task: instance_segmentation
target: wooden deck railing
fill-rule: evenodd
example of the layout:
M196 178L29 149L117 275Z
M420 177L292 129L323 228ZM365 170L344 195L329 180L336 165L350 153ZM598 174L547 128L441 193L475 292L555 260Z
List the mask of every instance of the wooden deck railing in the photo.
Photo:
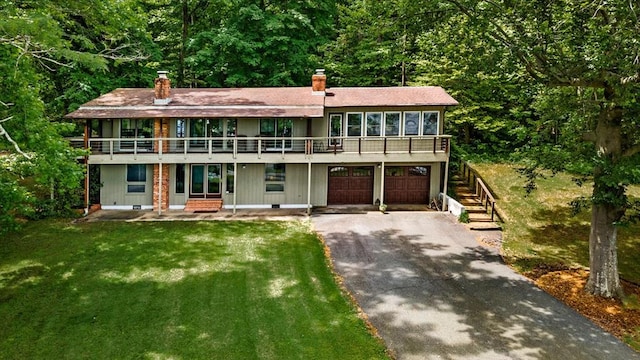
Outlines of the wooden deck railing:
M489 206L490 210L491 221L495 221L496 215L502 222L502 218L499 213L496 206L497 203L492 193L491 193L479 174L465 161L461 161L460 172L463 177L469 186L475 189L475 194L480 200L481 204L485 207L485 211L489 212Z

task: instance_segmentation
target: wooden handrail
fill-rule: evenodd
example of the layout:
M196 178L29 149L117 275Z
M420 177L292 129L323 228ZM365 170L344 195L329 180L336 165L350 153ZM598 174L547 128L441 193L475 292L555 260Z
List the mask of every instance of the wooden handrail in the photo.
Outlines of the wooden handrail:
M494 221L496 215L501 221L502 219L496 208L496 201L494 197L491 193L479 174L472 168L471 168L467 162L461 160L461 171L463 176L466 180L468 184L474 186L475 190L475 194L480 198L481 204L485 206L485 211L489 211L489 205L491 205L491 221Z

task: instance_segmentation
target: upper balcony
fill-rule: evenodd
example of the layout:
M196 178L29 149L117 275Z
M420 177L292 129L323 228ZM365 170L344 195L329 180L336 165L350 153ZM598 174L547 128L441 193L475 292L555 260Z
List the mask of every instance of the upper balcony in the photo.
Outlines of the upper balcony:
M90 150L89 163L96 164L147 163L183 163L187 161L191 163L216 161L225 163L232 162L253 163L276 162L303 163L344 162L417 161L446 161L449 152L450 140L449 134L440 136L390 137L375 136L371 137L236 137L158 138L91 138L88 145Z

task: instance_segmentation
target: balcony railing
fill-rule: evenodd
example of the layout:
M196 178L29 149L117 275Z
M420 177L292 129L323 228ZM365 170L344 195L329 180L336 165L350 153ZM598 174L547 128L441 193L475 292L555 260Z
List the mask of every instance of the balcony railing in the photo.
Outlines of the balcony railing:
M390 137L245 137L206 138L202 137L192 138L141 138L137 139L103 138L95 138L89 139L89 147L92 155L143 154L153 153L166 154L196 154L231 153L235 155L245 153L302 153L307 155L327 153L360 154L401 154L424 153L445 153L449 151L449 134L440 136Z

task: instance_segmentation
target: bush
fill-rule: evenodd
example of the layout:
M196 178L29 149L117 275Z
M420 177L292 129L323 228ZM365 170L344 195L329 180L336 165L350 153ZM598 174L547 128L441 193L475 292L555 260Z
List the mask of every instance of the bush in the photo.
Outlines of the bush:
M463 210L459 216L458 221L466 224L470 222L469 213L465 210Z

